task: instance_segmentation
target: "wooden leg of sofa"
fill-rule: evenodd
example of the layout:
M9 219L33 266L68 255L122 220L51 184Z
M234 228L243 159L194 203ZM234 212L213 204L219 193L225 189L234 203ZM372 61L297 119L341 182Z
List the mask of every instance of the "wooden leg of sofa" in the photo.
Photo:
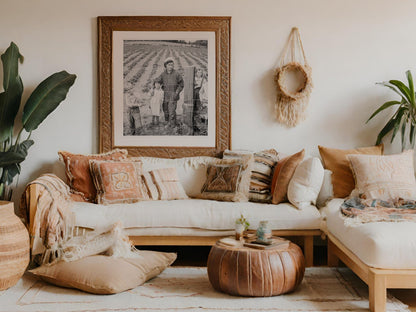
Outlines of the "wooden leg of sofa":
M328 239L327 250L327 258L328 266L331 267L338 267L339 265L339 258L335 255L334 250L336 247L331 240Z
M304 248L305 262L305 266L308 267L312 267L313 265L313 252L314 254L313 247L313 236L304 236Z
M386 306L386 293L387 295L386 287L386 283L385 276L375 273L370 269L368 277L369 297L369 304L371 312L385 312Z

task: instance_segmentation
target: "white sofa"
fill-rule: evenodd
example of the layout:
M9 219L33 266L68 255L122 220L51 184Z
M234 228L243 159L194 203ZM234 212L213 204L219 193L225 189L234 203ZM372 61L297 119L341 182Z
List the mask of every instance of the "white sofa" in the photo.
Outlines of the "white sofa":
M205 157L170 159L147 157L140 157L144 171L162 168L176 167L180 181L190 199L180 200L173 200L143 201L131 204L121 204L103 205L81 202L72 202L71 208L75 215L75 226L79 228L94 229L101 227L106 227L120 220L132 241L137 245L213 245L219 238L234 234L235 220L243 213L250 223L250 229L256 230L260 220L268 220L273 234L288 237L292 237L303 246L305 255L306 265L310 267L313 263L313 237L321 234L321 215L318 209L313 204L303 205L301 210L289 203L283 203L276 205L251 202L226 202L191 198L199 193L206 179L206 169L211 157ZM36 209L38 184L31 184L27 191L30 209Z

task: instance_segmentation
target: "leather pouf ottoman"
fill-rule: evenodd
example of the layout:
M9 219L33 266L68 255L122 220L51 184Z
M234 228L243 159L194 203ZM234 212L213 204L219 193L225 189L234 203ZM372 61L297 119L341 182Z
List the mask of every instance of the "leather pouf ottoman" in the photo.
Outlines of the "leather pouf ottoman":
M207 264L208 276L212 285L216 290L233 295L246 296L273 296L293 291L297 288L303 279L305 268L305 262L303 254L299 246L290 242L285 248L279 247L261 250L243 246L234 247L224 245L218 242L212 247L209 255Z

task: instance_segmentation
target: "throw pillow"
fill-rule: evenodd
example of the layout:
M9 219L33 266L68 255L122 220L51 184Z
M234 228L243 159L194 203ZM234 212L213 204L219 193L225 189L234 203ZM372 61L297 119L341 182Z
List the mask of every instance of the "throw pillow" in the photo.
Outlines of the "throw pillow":
M413 150L409 150L400 154L379 156L367 155L348 155L352 170L354 174L356 185L355 189L351 195L355 197L359 195L367 199L378 199L385 200L401 198L406 199L416 199L416 182L414 174L413 154Z
M320 192L319 192L316 204L318 208L323 208L329 200L330 200L334 197L333 194L333 189L332 180L331 175L332 177L332 171L325 169L324 172L324 176L322 186Z
M316 204L317 198L321 188L324 176L324 169L319 158L313 157L314 158L309 158L301 162L297 167L289 183L288 188L288 192L287 194L289 202L298 208L301 209L310 204Z
M147 173L143 174L143 178L148 189L151 199L158 200L166 200L187 199L188 197L184 189L179 180L177 173L176 168L163 168L161 169L152 170Z
M90 169L94 184L97 192L96 201L99 204L132 203L137 201L150 199L145 185L141 177L142 163L139 161L128 160L124 161L116 161L90 160Z
M69 185L71 189L71 193L80 195L84 201L93 202L96 197L96 190L90 173L89 164L89 160L95 159L96 160L121 160L127 158L127 150L117 149L104 154L97 154L87 155L75 154L64 151L60 151L58 152L60 159L65 164L65 171Z
M336 149L319 146L318 147L324 167L324 168L332 171L332 178L334 197L339 198L343 198L349 196L355 185L353 175L347 157L348 154L359 154L382 155L384 146L382 145L346 150Z
M254 159L252 166L250 182L249 195L248 194L249 201L255 202L270 203L271 199L271 184L273 176L273 171L276 165L279 158L278 152L273 149L258 152L240 151L239 150L235 151L225 150L223 157L224 159L237 158L243 155L253 155Z
M150 251L144 250L140 252L141 257L137 258L117 258L100 255L91 256L71 262L61 261L53 265L45 265L29 271L31 273L39 277L45 281L58 286L78 289L95 294L113 294L137 287L145 282L161 273L164 269L175 261L176 257L176 253L170 253Z
M214 162L216 164L209 165L207 169L207 177L204 185L202 188L200 198L224 201L233 201L237 202L248 201L248 196L250 183L251 167L253 160L253 155L245 155L240 158L228 159L220 159Z
M282 202L287 201L287 196L288 186L291 179L297 167L304 157L305 152L304 150L282 159L278 162L275 168L273 176L271 192L272 194L272 204L278 204Z

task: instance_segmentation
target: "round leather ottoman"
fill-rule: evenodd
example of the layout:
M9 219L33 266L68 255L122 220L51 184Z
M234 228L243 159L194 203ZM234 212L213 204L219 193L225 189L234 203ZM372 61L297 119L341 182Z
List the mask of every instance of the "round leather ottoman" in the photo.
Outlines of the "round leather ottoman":
M303 254L299 246L295 244L290 243L284 247L279 247L261 250L243 246L227 246L217 242L212 248L209 255L207 264L208 276L211 284L216 290L234 295L245 296L273 296L293 291L297 288L303 279L305 268L305 262Z

